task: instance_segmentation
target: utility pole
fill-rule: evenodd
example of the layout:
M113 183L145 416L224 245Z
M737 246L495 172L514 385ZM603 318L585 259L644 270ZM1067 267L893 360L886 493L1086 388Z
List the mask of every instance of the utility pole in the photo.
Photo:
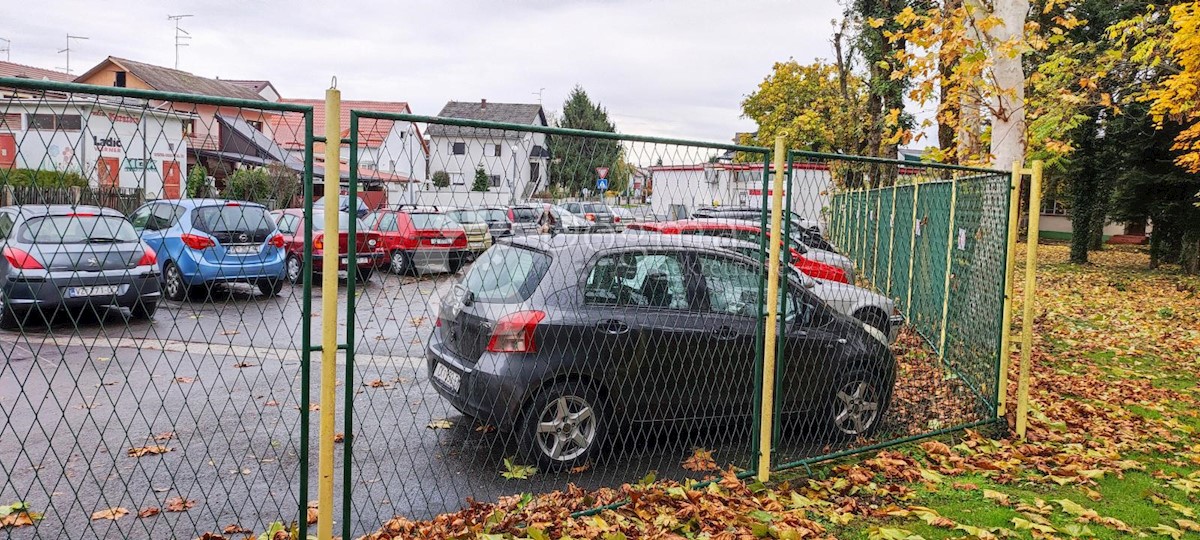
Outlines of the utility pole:
M179 55L180 47L185 47L189 45L185 41L191 39L190 33L180 27L180 20L194 16L190 14L183 14L181 15L168 15L167 19L175 22L175 69L179 69Z
M6 61L11 61L11 41L4 38L0 38L0 42L4 42L3 48L0 48L0 51L4 52L6 56Z
M64 68L64 72L71 75L70 64L71 39L80 40L88 40L88 37L79 36L75 36L68 33L66 35L67 47L64 49L57 52L66 54L66 64Z

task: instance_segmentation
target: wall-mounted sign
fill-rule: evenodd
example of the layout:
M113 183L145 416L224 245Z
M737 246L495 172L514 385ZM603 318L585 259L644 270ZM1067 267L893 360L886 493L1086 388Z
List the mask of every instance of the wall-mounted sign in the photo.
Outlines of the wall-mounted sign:
M92 135L93 143L97 151L111 151L118 152L123 151L123 143L119 138L111 137L100 138L94 135Z
M132 158L125 158L124 170L129 171L158 171L155 160L150 159Z

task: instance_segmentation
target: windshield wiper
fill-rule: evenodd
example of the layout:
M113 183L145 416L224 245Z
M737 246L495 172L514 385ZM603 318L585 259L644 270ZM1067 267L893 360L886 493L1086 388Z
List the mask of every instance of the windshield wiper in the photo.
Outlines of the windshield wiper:
M92 237L88 239L88 243L118 243L122 241L116 238L106 237Z

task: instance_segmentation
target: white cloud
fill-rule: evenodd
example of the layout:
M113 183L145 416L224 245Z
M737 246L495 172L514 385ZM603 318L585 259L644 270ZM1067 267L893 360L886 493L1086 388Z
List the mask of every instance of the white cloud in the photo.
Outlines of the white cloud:
M776 60L830 58L830 21L841 13L836 0L814 2L689 0L531 1L458 0L454 1L165 0L161 2L56 0L38 2L7 0L0 7L0 37L12 40L12 61L44 67L62 67L66 32L91 38L72 44L72 71L79 74L110 54L170 67L174 62L174 28L167 14L194 14L182 24L194 37L181 52L180 68L208 77L269 79L287 97L319 98L335 74L345 99L407 100L418 114L435 115L446 101L486 99L495 102L534 102L541 87L546 108L556 111L573 86L580 83L593 99L603 103L622 132L719 141L729 140L735 132L754 128L751 122L740 118L740 100L757 86Z

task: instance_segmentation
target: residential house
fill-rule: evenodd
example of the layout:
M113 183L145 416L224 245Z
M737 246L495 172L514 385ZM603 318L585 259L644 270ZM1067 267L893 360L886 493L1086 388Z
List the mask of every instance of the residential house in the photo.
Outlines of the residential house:
M242 165L236 154L222 151L221 124L217 119L218 115L230 118L238 118L270 137L271 126L278 123L275 117L285 113L248 108L196 104L184 101L172 102L151 101L151 107L161 107L170 111L183 122L188 148L188 165L203 163L217 180L219 189L224 176L231 169L218 164ZM143 89L186 94L232 98L265 103L269 102L252 89L217 79L203 77L179 70L110 56L74 80L78 83Z
M548 184L549 155L545 134L510 130L499 130L429 123L427 130L430 140L429 177L442 170L449 175L450 185L445 188L434 188L419 195L421 201L431 204L459 205L506 204L525 200ZM548 125L543 109L537 104L493 103L482 100L478 102L448 102L437 116L442 117L542 126ZM470 192L477 167L482 167L489 179L488 192Z
M700 206L763 206L763 163L736 163L720 161L711 163L655 165L649 168L650 178L646 183L652 185L651 205L654 213L671 216L688 216ZM820 220L829 202L829 193L833 185L833 178L827 164L797 162L792 165L797 180L788 194L785 190L785 197L791 196L793 211L811 219Z
M360 118L357 144L359 179L371 188L376 183L387 191L386 204L412 202L411 188L427 177L428 148L419 128L414 122L366 118ZM341 140L340 157L341 165L347 172L350 155L349 137L351 110L404 114L412 114L407 102L343 100L340 109ZM276 140L282 146L293 151L303 150L304 144L304 129L302 117L279 117L273 131ZM324 137L326 120L324 99L284 99L280 102L312 106L314 111L314 137ZM320 163L324 157L324 144L315 144L314 156ZM314 177L314 184L323 184L323 176ZM343 179L343 183L348 182L348 173Z
M228 83L247 88L251 90L267 101L274 102L281 102L281 95L275 88L271 82L266 80L243 80L219 79Z
M70 82L75 78L64 72L34 67L10 62L0 61L0 77L5 77L62 82ZM46 94L42 92L31 92L27 90L17 91L17 89L0 86L0 99L23 99L40 97ZM50 93L56 97L65 97L65 95Z

